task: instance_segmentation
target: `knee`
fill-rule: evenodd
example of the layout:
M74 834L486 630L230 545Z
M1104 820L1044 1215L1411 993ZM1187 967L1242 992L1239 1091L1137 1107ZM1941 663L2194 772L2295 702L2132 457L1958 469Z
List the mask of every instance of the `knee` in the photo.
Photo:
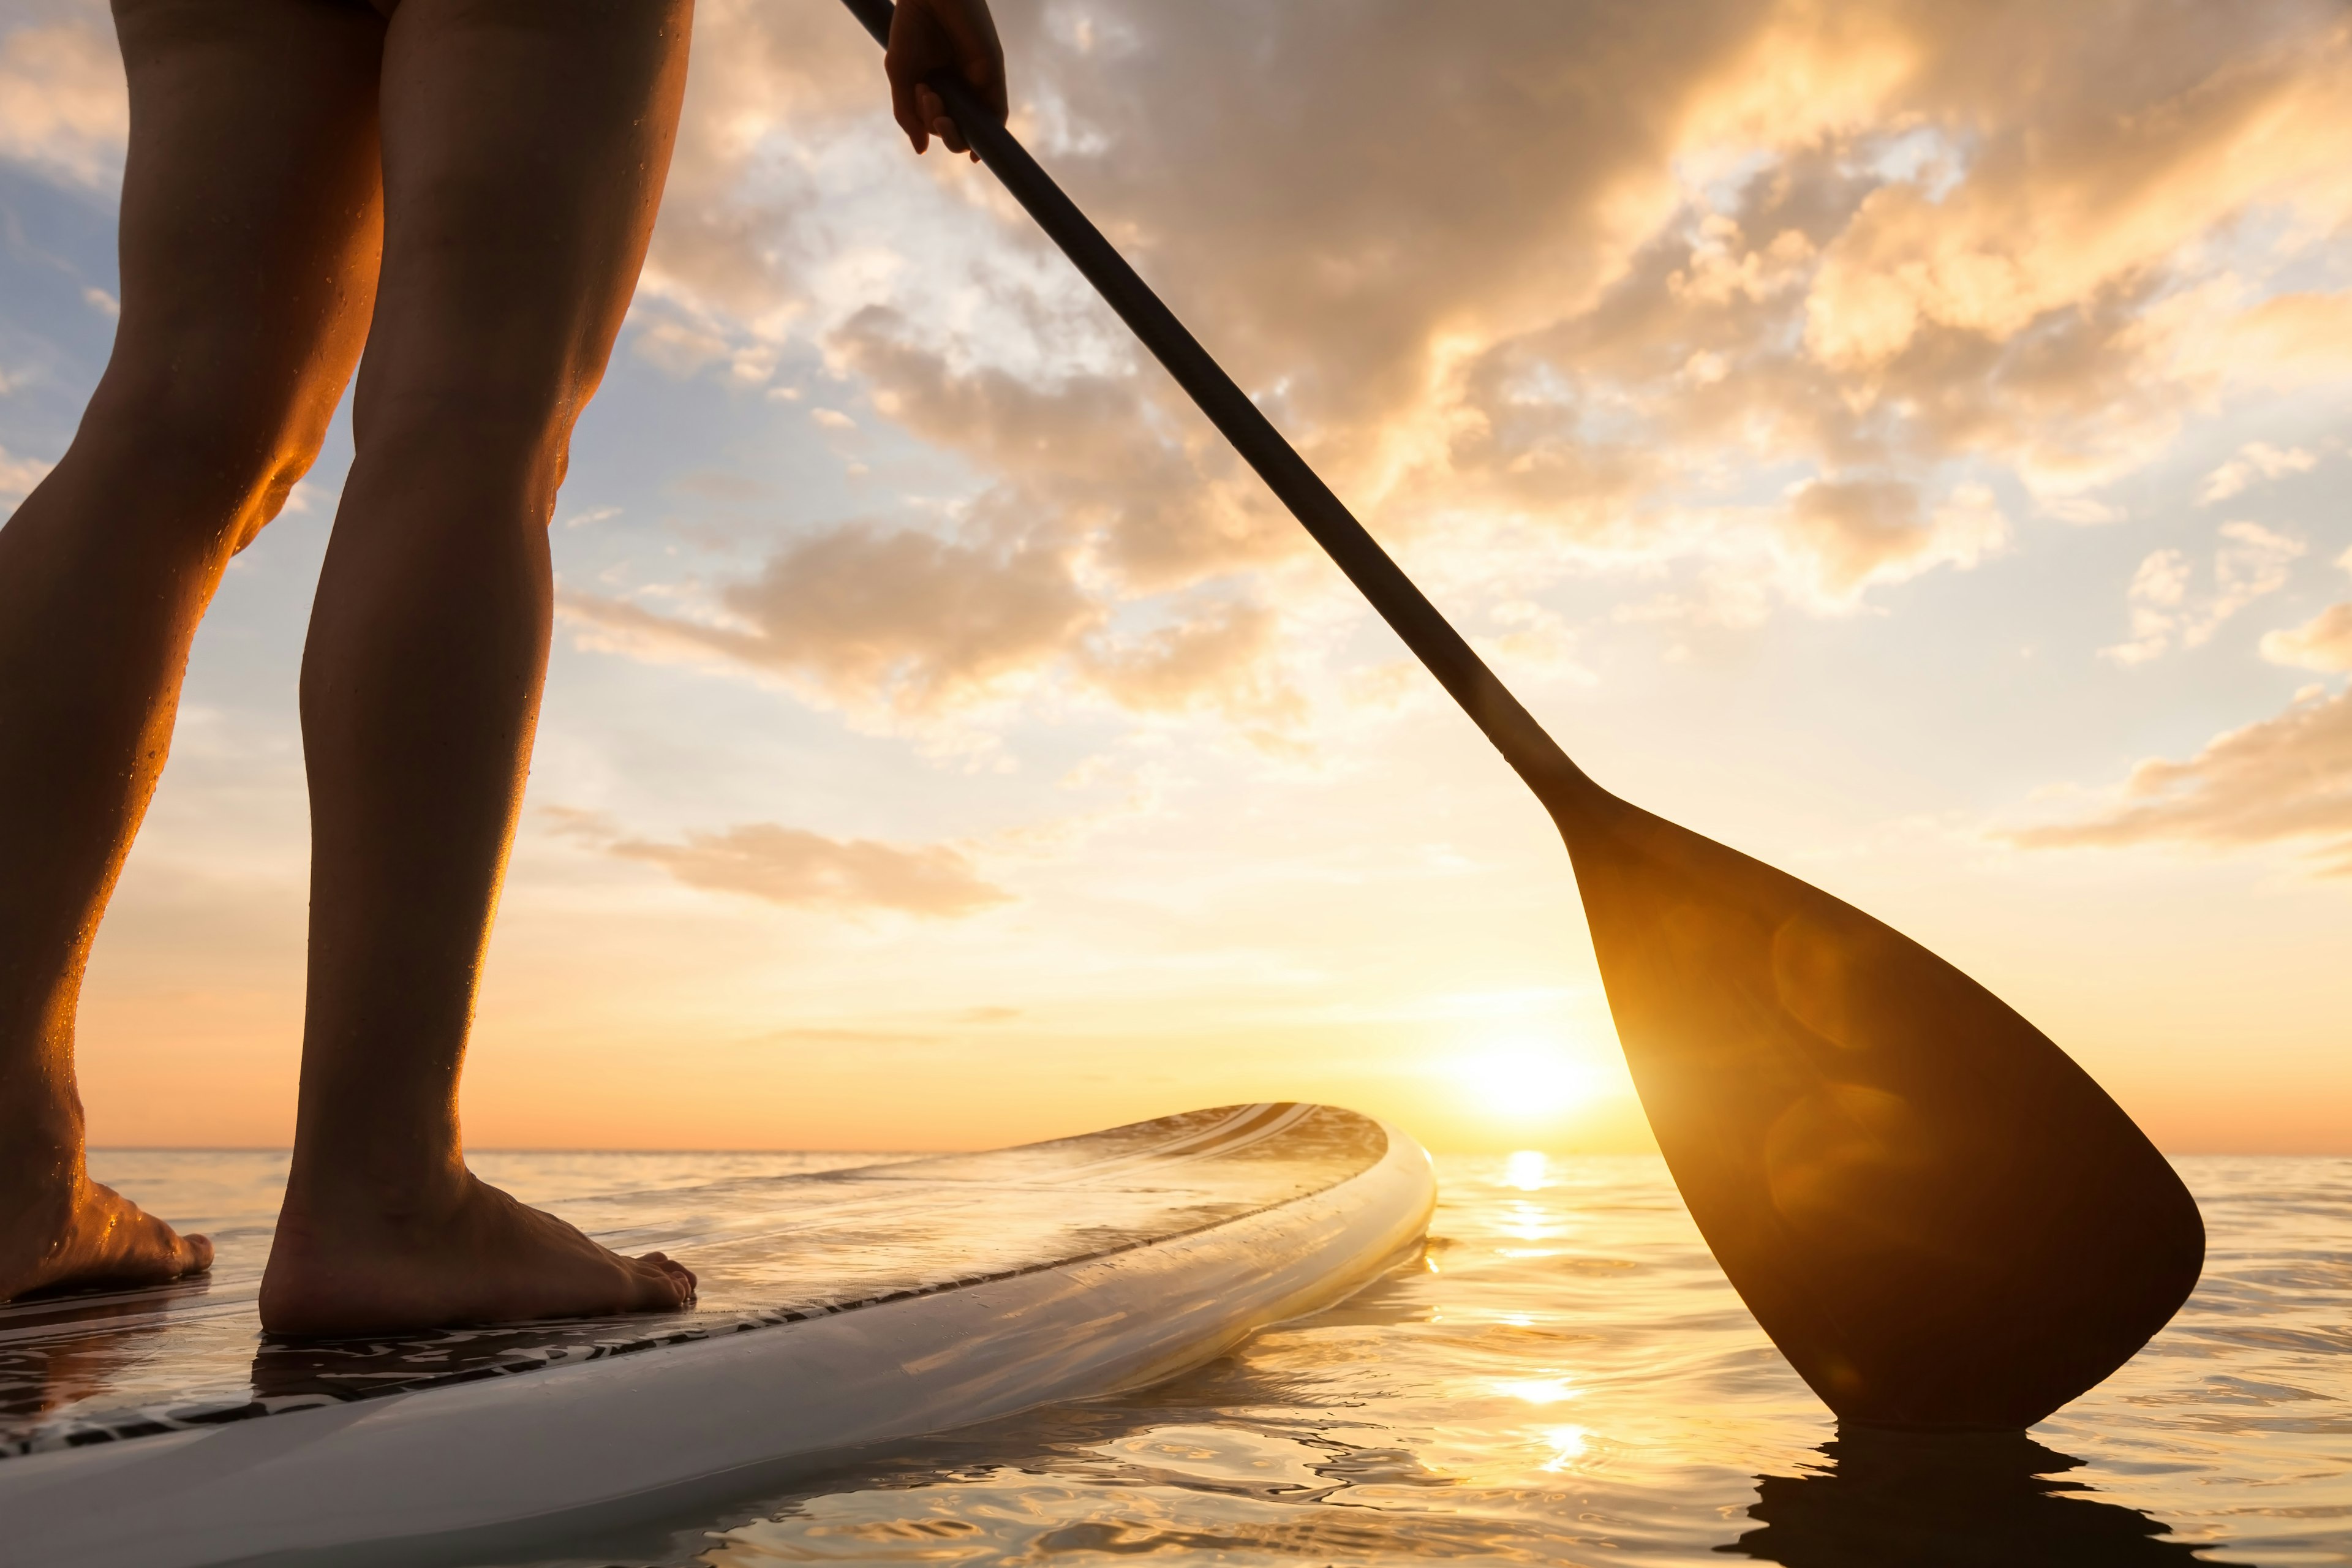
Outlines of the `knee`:
M335 401L218 363L193 372L186 359L112 363L92 400L77 442L121 481L155 487L173 502L158 511L226 532L230 549L242 549L283 508L294 486L316 462Z
M502 382L496 374L394 386L366 385L365 373L354 410L354 433L359 453L353 481L384 479L407 489L430 488L443 502L481 506L543 526L549 521L568 465L570 438L579 408L548 382Z

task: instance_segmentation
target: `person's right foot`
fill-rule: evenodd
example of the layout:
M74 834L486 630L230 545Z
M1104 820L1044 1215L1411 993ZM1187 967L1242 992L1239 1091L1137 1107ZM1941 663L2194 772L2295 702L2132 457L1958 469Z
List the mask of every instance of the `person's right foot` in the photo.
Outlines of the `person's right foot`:
M61 1158L40 1164L29 1174L0 1178L0 1302L44 1289L154 1285L208 1269L214 1253L209 1240L202 1236L182 1236L107 1186L89 1180L78 1159Z
M556 1216L530 1207L467 1173L439 1200L406 1198L395 1205L303 1196L289 1189L261 1287L258 1310L264 1329L290 1336L329 1337L565 1318L676 1310L693 1304L696 1280L690 1270L656 1252L635 1259L612 1252Z

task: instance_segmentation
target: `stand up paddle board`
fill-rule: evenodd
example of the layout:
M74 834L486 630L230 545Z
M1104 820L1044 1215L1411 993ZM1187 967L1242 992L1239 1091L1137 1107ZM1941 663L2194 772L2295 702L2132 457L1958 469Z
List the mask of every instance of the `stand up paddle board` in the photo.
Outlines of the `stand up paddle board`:
M1335 1303L1409 1254L1421 1239L1436 1192L1426 1154L1395 1129L1330 1106L1262 1104L1199 1111L1016 1149L567 1202L564 1215L626 1252L660 1248L697 1270L701 1301L691 1312L334 1341L281 1341L262 1335L254 1309L266 1238L222 1254L211 1277L155 1289L26 1300L0 1308L0 1565L181 1568L232 1563L456 1563L752 1484L850 1449L1156 1380L1223 1352L1257 1328Z

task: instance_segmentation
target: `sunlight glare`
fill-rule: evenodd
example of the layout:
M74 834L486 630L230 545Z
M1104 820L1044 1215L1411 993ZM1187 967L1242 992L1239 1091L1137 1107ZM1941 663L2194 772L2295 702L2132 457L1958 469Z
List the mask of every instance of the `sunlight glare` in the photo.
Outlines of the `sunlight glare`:
M1536 1405L1549 1405L1579 1397L1580 1391L1571 1387L1566 1376L1557 1376L1552 1378L1502 1381L1494 1384L1497 1393Z
M1552 1450L1552 1458L1540 1468L1546 1471L1556 1472L1565 1470L1586 1453L1589 1447L1591 1433L1589 1429L1575 1426L1561 1426L1544 1429L1542 1435L1544 1440Z
M1536 1151L1517 1151L1508 1155L1504 1178L1505 1184L1522 1191L1538 1191L1547 1185L1548 1158L1545 1153Z
M1516 1039L1461 1057L1454 1063L1453 1074L1486 1113L1498 1119L1522 1122L1555 1117L1595 1099L1601 1083L1591 1064L1555 1044Z

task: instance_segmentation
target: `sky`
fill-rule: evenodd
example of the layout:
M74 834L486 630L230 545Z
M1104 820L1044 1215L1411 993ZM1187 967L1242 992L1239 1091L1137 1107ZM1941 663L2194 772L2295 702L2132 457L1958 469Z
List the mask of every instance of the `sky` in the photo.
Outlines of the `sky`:
M2170 1152L2352 1152L2352 21L2338 5L2112 0L1832 5L1795 0L1001 0L1016 131L1585 768L1618 794L1845 897L1939 952L2042 1026ZM649 259L602 393L581 422L552 534L562 609L536 758L482 997L463 1111L477 1146L915 1149L996 1145L1236 1100L1322 1099L1387 1117L1438 1150L1648 1149L1557 832L1521 785L981 168L909 152L888 121L877 50L833 0L703 0L680 142ZM234 564L195 646L168 771L99 942L80 1016L83 1091L96 1143L276 1147L291 1136L308 833L294 695L304 624L351 446L342 423L286 511ZM125 101L102 5L0 0L0 506L11 507L62 452L109 351Z

